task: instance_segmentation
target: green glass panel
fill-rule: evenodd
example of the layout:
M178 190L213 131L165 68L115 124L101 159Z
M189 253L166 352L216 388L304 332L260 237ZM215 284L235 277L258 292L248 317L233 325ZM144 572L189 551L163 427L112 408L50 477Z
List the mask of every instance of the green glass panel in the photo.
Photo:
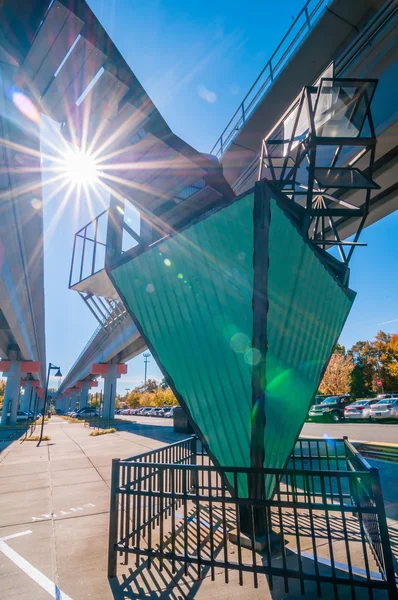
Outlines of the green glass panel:
M269 304L267 327L268 349L266 359L266 417L265 440L265 467L280 468L285 465L307 415L310 403L318 387L323 368L328 360L353 302L284 213L275 200L271 200L271 219L270 223L268 288ZM268 495L272 492L273 483L271 478L267 484Z
M250 419L252 402L250 352L253 325L252 308L253 280L253 193L190 227L180 234L155 246L137 257L115 269L112 273L116 285L129 309L139 321L146 336L188 407L193 418L208 443L212 453L220 464L231 466L250 466Z
M218 463L225 466L250 466L250 437L252 394L252 363L256 356L251 351L253 327L252 301L253 291L253 217L254 195L250 193L229 206L196 223L172 238L164 240L112 271L114 282L126 306L138 321L146 338L180 395ZM269 254L268 285L269 305L267 319L266 392L265 467L280 468L285 465L304 421L324 368L351 306L351 300L319 258L319 253L309 246L275 199L271 199L269 240L264 240L264 252ZM238 479L241 496L247 495L246 476ZM269 477L266 482L267 495L271 496L275 481Z

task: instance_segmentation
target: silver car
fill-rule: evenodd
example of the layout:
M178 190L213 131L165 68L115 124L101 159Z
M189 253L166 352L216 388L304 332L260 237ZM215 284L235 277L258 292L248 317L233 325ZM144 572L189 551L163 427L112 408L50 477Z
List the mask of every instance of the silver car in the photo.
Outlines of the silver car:
M383 399L378 402L372 406L370 410L370 414L371 418L378 420L385 419L389 419L398 420L398 399L394 398L390 398L388 399Z
M370 410L372 406L378 402L378 400L373 398L374 399L365 399L359 400L345 407L344 411L344 415L345 419L366 420L372 419L371 418Z

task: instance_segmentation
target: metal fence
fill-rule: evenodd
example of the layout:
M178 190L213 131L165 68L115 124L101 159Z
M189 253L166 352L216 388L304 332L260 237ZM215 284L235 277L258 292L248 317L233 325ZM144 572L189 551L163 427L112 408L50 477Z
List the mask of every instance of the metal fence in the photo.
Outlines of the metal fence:
M135 556L135 566L154 567L187 576L191 569L197 581L209 573L212 580L222 571L225 582L229 582L232 571L236 572L240 586L250 577L257 588L262 578L271 590L276 586L305 595L316 593L319 597L327 593L338 599L350 589L351 598L376 597L398 598L383 501L377 469L370 468L347 440L298 440L286 470L214 467L199 441L194 437L148 453L124 460L114 459L112 469L108 575L116 576L118 553L126 566L131 556ZM267 478L273 477L277 483L272 498L245 497L249 478L254 476ZM259 521L264 525L259 538Z

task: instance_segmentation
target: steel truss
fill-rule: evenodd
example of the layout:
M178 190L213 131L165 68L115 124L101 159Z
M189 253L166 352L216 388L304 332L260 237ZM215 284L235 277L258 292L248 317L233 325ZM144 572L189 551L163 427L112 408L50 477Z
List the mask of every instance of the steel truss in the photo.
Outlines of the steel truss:
M356 246L363 245L358 240L368 215L372 190L381 189L372 179L375 158L376 136L370 106L378 80L368 79L349 79L326 77L320 79L316 85L303 88L298 100L263 141L259 169L259 180L264 178L275 184L292 200L305 208L302 225L303 233L315 244L325 250L336 246L342 262L347 266ZM356 229L352 241L343 240L339 233L339 226L347 219L355 219ZM356 197L350 202L349 196L354 193Z

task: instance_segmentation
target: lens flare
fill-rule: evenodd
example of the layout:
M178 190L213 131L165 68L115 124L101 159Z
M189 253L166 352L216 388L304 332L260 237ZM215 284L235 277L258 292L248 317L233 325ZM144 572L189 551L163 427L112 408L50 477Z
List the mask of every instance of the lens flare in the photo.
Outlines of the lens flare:
M40 122L40 114L39 112L29 97L28 97L21 92L12 92L12 99L15 105L21 113L30 120L36 123Z
M35 210L39 210L42 206L42 201L36 198L34 198L31 200L31 204L32 206Z
M237 353L240 353L245 354L250 347L250 341L248 336L243 333L235 333L237 334L233 335L230 341L230 345L233 350Z
M171 261L167 258L163 260L165 261L164 262L165 266L170 267L171 265Z
M259 364L261 360L261 353L258 349L254 348L250 348L244 353L244 358L248 365L255 366Z

